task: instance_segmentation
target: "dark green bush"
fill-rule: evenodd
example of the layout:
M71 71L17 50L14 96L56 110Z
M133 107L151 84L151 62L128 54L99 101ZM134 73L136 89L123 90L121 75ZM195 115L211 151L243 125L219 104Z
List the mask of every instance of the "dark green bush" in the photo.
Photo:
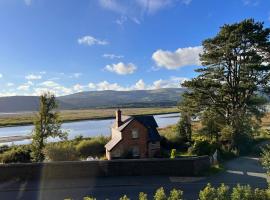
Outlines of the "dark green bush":
M108 141L108 139L104 137L100 136L89 140L83 140L77 144L76 149L79 154L82 158L86 158L89 156L102 156L105 152L105 145Z
M195 142L191 148L189 148L189 153L194 154L199 156L202 155L211 155L218 149L218 145L216 143L212 143L207 140L199 140L195 141Z
M0 156L0 162L5 163L24 163L31 162L31 158L30 153L31 152L29 146L16 146L18 147L14 147L8 150L3 152Z

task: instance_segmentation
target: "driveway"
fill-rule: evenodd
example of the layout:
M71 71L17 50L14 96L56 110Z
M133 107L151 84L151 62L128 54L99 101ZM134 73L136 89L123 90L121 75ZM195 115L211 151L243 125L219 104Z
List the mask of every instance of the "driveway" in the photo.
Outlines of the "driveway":
M82 200L83 197L89 195L97 197L97 199L119 199L120 196L126 194L133 199L138 199L138 193L142 191L148 193L150 199L156 189L162 186L168 191L173 188L178 188L184 191L185 197L187 199L197 199L198 192L209 182L213 185L217 186L221 183L224 183L230 186L234 186L238 183L243 184L250 184L252 187L267 188L267 178L264 170L259 163L258 158L254 157L241 157L230 161L225 164L226 171L216 175L207 178L201 177L160 177L156 176L146 177L113 177L84 179L60 180L40 181L27 181L23 182L15 181L0 183L0 199L3 200L19 199L24 200L62 200L66 198L70 198L74 200Z

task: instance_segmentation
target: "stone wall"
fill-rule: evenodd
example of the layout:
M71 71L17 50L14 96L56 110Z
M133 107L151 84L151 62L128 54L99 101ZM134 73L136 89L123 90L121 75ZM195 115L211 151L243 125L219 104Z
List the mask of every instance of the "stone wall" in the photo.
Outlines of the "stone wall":
M14 178L25 179L38 179L71 178L85 178L105 176L148 176L155 175L178 176L194 176L198 175L210 167L210 161L208 156L203 156L199 157L192 157L173 159L139 159L123 160L101 161L84 161L62 162L39 163L17 164L0 164L0 180L10 180Z

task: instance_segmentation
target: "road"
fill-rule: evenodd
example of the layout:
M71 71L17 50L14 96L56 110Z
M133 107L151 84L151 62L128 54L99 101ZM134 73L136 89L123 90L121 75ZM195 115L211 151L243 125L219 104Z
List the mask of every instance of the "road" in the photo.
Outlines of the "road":
M7 200L61 200L69 198L73 200L82 200L84 196L94 196L98 199L108 199L112 200L117 199L124 194L126 194L132 199L138 199L138 193L142 191L147 193L150 200L155 190L160 187L163 186L167 191L173 188L178 188L184 191L185 198L189 200L197 199L198 192L209 182L213 185L217 186L221 183L224 183L230 186L234 186L238 183L243 184L250 184L252 187L267 188L267 178L264 170L259 163L258 158L252 157L241 157L230 161L225 164L226 171L220 173L206 178L204 177L139 177L114 177L68 180L54 180L40 181L12 181L0 183L0 200Z

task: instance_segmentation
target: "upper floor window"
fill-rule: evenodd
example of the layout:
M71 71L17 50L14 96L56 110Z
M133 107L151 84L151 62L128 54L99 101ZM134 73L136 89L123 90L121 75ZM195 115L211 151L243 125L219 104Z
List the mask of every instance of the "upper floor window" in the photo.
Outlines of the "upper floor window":
M137 129L133 129L132 132L132 138L135 139L139 138L139 133Z

